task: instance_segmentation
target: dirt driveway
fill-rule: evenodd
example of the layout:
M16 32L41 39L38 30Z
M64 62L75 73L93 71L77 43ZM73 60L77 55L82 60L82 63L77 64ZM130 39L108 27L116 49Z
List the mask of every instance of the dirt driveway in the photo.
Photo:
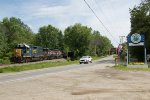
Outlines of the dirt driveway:
M118 71L106 66L110 66L114 65L111 63L105 64L107 63L93 66L87 68L83 68L69 71L56 73L54 74L48 74L44 76L36 77L30 79L20 80L13 82L2 84L0 84L0 96L1 100L150 100L150 72L136 71Z

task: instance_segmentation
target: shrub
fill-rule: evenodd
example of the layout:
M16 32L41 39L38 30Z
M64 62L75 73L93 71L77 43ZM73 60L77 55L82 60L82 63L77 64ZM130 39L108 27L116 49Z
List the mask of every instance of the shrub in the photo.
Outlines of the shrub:
M71 59L70 57L67 57L67 60L68 62L72 60Z
M3 64L10 64L11 63L9 57L5 57L2 59L0 59L0 63Z

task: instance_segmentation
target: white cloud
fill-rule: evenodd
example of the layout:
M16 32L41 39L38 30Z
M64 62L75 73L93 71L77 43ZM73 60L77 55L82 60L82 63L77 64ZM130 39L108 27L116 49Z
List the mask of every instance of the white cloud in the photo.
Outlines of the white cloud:
M89 12L88 13L84 10L86 10L83 5L83 1L82 4L79 3L75 1L69 1L71 2L67 5L58 5L60 4L56 5L48 4L42 3L44 4L38 3L35 4L37 5L33 5L31 4L27 6L25 4L22 8L23 13L28 14L31 16L36 17L52 17L57 18L55 17L60 17L64 16L68 18L69 17L70 19L70 16L87 16Z

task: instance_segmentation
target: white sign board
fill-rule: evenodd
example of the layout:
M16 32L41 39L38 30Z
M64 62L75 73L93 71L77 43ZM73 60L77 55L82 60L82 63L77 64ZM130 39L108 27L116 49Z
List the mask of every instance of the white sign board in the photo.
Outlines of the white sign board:
M141 42L136 44L134 43L129 43L129 46L144 46L144 42Z

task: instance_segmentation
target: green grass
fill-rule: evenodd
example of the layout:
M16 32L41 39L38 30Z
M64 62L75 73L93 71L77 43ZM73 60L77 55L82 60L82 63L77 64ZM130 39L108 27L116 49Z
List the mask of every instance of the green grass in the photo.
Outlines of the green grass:
M117 70L130 71L150 71L150 68L128 68L127 66L123 65L119 65L112 67Z
M76 61L71 61L57 62L44 62L33 64L24 65L18 66L14 66L2 68L0 68L0 73L4 73L15 72L19 72L24 71L37 69L48 68L52 67L61 66L72 64L76 64L79 63L79 60L74 60ZM97 60L103 57L93 57L92 56L93 60Z
M4 73L15 72L25 71L28 70L39 69L53 67L60 66L72 64L76 64L79 62L77 61L68 61L70 62L66 61L64 62L45 62L33 64L18 66L14 66L10 67L0 68L0 73Z
M93 60L97 60L103 58L103 57L96 56L92 56ZM106 57L105 55L104 57Z

